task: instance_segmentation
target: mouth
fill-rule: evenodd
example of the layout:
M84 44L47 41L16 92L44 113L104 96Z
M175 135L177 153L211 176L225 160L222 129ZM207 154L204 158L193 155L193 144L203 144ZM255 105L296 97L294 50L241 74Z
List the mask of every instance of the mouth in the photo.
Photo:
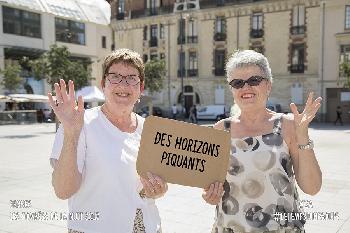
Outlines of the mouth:
M256 95L253 93L244 93L246 94L242 94L241 97L243 99L251 99L255 97Z
M130 93L120 92L116 92L118 93L114 93L119 97L126 97L130 96Z

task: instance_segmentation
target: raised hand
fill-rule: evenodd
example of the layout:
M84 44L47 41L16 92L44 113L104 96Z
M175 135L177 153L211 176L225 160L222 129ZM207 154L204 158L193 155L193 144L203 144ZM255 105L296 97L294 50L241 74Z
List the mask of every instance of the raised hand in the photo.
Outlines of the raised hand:
M54 101L52 94L48 92L49 103L59 120L63 125L65 129L70 130L73 132L80 133L84 120L84 104L82 96L79 96L77 105L75 99L74 83L70 80L68 84L69 93L67 93L65 80L60 79L60 83L55 83L54 86L56 94L56 101Z
M310 92L305 107L302 113L299 113L295 104L291 102L290 107L292 112L294 116L294 121L297 132L299 130L307 130L309 124L314 118L316 113L320 107L322 99L323 98L319 97L314 100L313 99L314 92Z

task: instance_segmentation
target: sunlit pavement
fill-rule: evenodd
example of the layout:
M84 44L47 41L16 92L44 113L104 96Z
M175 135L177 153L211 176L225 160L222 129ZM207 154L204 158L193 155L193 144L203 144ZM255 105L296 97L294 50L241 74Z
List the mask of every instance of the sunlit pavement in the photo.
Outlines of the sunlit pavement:
M51 170L48 160L54 137L54 124L35 124L33 125L14 125L0 126L0 232L11 232L22 233L26 232L51 233L67 232L65 221L57 220L23 220L23 216L19 216L16 212L24 212L63 213L67 212L67 202L56 199L51 184ZM311 233L315 232L328 233L350 233L350 174L349 170L350 164L350 125L344 126L334 126L330 124L314 124L310 130L310 136L315 142L315 149L323 174L323 185L320 193L312 197L300 192L302 200L308 205L306 211L320 217L325 216L332 217L325 212L336 214L336 219L309 220L306 226L306 232ZM170 184L166 196L157 201L160 211L164 233L209 233L214 219L214 207L204 203L201 197L202 190ZM30 200L29 208L18 209L10 205L12 200ZM209 126L214 122L200 122L199 124Z

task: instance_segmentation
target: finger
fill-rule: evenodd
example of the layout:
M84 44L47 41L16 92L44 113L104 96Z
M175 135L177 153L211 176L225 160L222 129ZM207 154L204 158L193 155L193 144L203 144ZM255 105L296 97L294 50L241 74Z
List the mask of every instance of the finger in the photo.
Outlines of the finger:
M153 175L155 179L158 186L160 186L160 187L163 193L164 190L165 192L165 183L159 176L155 175Z
M74 85L73 81L69 80L68 84L69 94L69 100L71 101L72 105L72 107L75 107L75 96Z
M54 86L56 94L56 98L59 103L62 103L63 101L61 93L60 87L58 83L55 83Z
M311 106L312 102L313 102L313 98L314 92L310 92L308 96L307 103L306 101L305 108L306 108L310 106Z
M80 96L78 98L78 111L81 112L84 110L84 103L83 98L84 97Z
M150 197L154 195L154 191L151 185L148 180L149 179L146 179L142 177L141 176L140 180L142 184L144 189L147 196Z
M212 195L214 190L214 184L211 184L208 191L206 192L205 199L208 201L210 201Z
M293 103L291 103L290 106L290 108L294 116L295 119L299 114L299 113L295 104Z
M51 107L51 108L55 110L56 108L56 104L54 100L53 99L52 93L48 93L49 104Z
M213 193L212 196L212 200L217 200L219 191L219 182L215 182L214 187Z
M67 89L65 81L62 79L60 79L61 92L62 98L64 103L67 103L68 99L68 98L67 92L66 87Z
M322 99L323 98L319 97L314 100L316 101L313 101L313 105L312 103L313 109L317 104L321 103Z

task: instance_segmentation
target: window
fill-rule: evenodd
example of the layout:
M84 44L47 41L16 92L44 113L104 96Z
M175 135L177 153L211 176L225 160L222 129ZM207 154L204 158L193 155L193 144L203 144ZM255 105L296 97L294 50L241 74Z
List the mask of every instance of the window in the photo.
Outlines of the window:
M83 45L85 45L85 24L83 23L78 22L59 18L55 18L56 36L56 41L59 41L69 43L73 43Z
M196 76L197 76L198 68L198 64L197 53L195 52L189 52L189 66L188 75L189 77Z
M157 14L156 1L157 0L150 0L149 4L150 14L151 15L156 15Z
M40 14L34 13L13 8L3 6L2 10L3 16L3 32L6 33L24 36L39 38L41 38L41 23Z
M188 35L191 36L197 36L197 33L195 21L192 19L190 19L188 23Z
M106 44L106 36L102 36L102 48L106 48L107 47Z
M185 30L186 26L185 24L185 20L186 19L182 18L180 19L179 20L179 31L178 44L184 44L185 42Z
M163 24L160 24L160 39L164 39L165 35L164 29L165 31L164 26Z
M305 6L301 5L296 5L298 6L294 6L293 11L293 26L304 26L305 24Z
M305 53L305 45L303 44L294 44L292 45L291 56L291 67L290 69L291 73L304 73L304 69Z
M197 56L196 52L189 52L189 69L191 70L195 70L197 69L197 65L198 61L197 60Z
M147 33L148 27L146 26L144 26L143 31L143 40L147 40Z
M339 71L340 72L339 75L340 77L344 77L345 75L342 70L341 67L342 64L345 63L350 63L350 44L346 45L341 45L340 48L340 54Z
M350 29L350 6L346 6L345 21L345 29Z
M263 14L261 13L253 13L252 18L252 29L255 30L262 30L263 28Z
M159 44L157 44L158 30L158 25L154 24L156 25L151 25L150 30L150 36L151 34L150 43L150 47L155 47Z
M214 57L214 61L215 69L214 74L218 76L223 76L225 73L224 66L225 68L225 50L215 50Z
M215 28L215 32L218 33L226 33L226 22L224 17L222 16L218 16L216 19Z
M124 13L125 11L125 0L119 0L118 3L118 13Z

